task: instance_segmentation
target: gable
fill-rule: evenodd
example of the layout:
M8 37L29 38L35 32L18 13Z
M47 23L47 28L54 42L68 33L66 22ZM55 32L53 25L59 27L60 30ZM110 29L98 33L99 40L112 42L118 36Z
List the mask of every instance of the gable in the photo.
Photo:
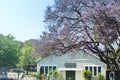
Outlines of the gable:
M52 55L46 57L38 61L40 63L47 63L54 62L59 60L66 61L77 60L75 61L80 60L78 61L83 60L98 60L99 62L99 59L98 58L87 53L81 50L81 51L68 52L65 54L60 56Z

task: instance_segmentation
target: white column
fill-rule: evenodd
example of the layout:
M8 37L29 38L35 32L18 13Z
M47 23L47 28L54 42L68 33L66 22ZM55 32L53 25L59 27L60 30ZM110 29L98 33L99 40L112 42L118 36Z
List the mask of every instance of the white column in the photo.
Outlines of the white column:
M48 74L49 72L49 65L48 67Z
M43 66L44 68L44 75L45 73L45 66Z

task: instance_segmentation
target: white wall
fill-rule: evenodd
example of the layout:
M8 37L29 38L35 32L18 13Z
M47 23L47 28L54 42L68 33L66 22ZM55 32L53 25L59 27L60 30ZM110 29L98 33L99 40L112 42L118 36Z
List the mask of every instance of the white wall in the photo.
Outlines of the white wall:
M82 80L82 71L76 71L76 80Z

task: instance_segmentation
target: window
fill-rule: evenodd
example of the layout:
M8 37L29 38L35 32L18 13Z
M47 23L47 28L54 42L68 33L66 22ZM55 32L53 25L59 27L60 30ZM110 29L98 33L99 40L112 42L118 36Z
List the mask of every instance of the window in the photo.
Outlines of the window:
M56 66L55 67L54 65L53 70L56 70Z
M88 68L89 67L85 66L85 70L88 70Z
M65 67L68 68L76 68L76 63L65 63Z
M48 72L48 66L45 66L45 74L49 73Z
M90 66L88 65L89 66L85 66L85 70L90 70L92 72L92 76L97 76L99 72L100 74L101 72L101 66L94 65Z
M97 67L94 67L94 76L98 75L97 74Z
M44 67L42 65L40 69L40 74L44 73Z
M101 73L101 67L98 67L98 73Z
M52 74L53 72L56 68L56 66L41 66L40 69L40 74L47 74L52 71Z
M49 66L49 70L52 70L52 66Z
M92 67L90 65L89 69L90 68L89 70L92 72Z

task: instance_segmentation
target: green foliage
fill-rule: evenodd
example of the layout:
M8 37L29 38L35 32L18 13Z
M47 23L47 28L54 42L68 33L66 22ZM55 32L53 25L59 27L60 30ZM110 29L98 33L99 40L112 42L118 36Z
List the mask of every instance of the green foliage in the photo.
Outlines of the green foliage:
M57 80L58 76L59 78L58 70L54 70L53 73L54 79Z
M91 80L92 79L92 75L91 71L87 70L83 70L83 75L85 79L86 80Z
M36 77L39 77L40 76L40 72L38 71L35 73Z
M35 57L34 57L31 55L32 51L33 51L31 42L30 41L26 41L23 45L20 51L20 59L19 57L20 60L19 65L25 66L23 65L31 64L35 62Z
M97 80L105 80L104 77L104 75L103 75L100 73L99 72Z
M12 66L16 66L17 62L18 64L19 58L19 51L21 47L21 42L15 40L13 36L9 35L5 36L1 34L0 35L0 66L4 66L7 67Z

